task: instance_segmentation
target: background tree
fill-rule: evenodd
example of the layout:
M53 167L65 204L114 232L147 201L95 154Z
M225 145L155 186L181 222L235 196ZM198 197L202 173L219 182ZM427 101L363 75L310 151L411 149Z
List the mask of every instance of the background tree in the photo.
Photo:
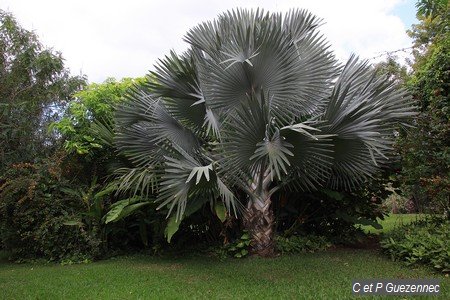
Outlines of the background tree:
M428 45L434 42L434 38L447 34L449 27L449 18L450 8L448 0L420 0L416 2L417 13L416 16L419 21L419 24L413 24L411 29L407 32L414 40L414 50L413 54L418 55L422 52L426 51Z
M412 198L421 209L430 209L435 212L446 213L450 210L450 181L449 177L450 161L449 151L450 131L449 87L450 77L450 56L449 7L446 1L431 0L417 2L419 24L415 25L410 33L414 40L414 61L412 65L412 72L405 84L417 102L420 113L416 119L415 128L403 133L398 148L402 155L402 169L401 177L406 195Z
M47 155L56 138L47 132L47 126L50 122L55 120L72 93L80 88L86 80L79 76L72 77L68 70L64 68L64 62L61 54L45 47L40 43L36 34L22 28L10 13L0 10L0 174L10 164L23 161L31 162L40 157Z
M65 67L61 54L43 46L34 33L22 28L10 13L0 10L0 216L0 247L9 251L14 258L43 257L58 260L65 258L81 260L98 256L101 242L99 236L85 225L66 227L63 222L78 215L91 213L95 210L88 197L92 191L75 179L65 161L66 155L60 148L61 135L48 130L48 124L60 118L72 94L85 85L85 78L71 75ZM74 193L74 189L86 187L84 194Z
M379 76L387 76L389 80L395 81L398 85L405 85L406 81L409 79L408 75L408 70L406 66L399 63L398 61L398 57L394 55L388 55L385 61L382 61L374 65L376 71Z
M124 96L129 88L136 84L143 81L143 78L125 78L119 81L110 78L101 83L92 83L74 94L72 99L68 104L61 119L51 124L50 128L56 131L61 137L64 142L63 147L77 166L73 169L74 175L87 184L90 184L94 177L100 177L103 182L108 174L109 165L118 160L115 149L112 144L113 135L114 117L115 112L118 105L123 102Z
M115 193L117 184L108 177L113 169L126 167L128 163L124 157L118 154L113 144L113 138L114 116L117 106L124 101L124 96L129 88L140 83L144 78L125 78L119 81L110 78L101 83L93 83L74 94L72 99L68 104L62 118L50 126L61 136L66 156L64 162L66 173L78 186L73 192L84 203L84 208L74 218L74 224L87 224L89 228L94 228L102 236L102 240L110 247L120 247L140 240L148 247L149 240L154 238L152 232L147 229L147 225L164 220L162 217L157 218L154 208L149 210L148 202L144 202L132 195L121 194L120 198ZM126 221L112 224L131 215L138 217L130 218Z
M239 210L240 204L244 204L243 215L245 225L251 235L253 252L263 256L272 255L274 248L274 218L272 210L272 195L282 187L300 190L313 190L323 186L351 189L362 184L388 162L391 152L393 129L398 122L412 114L409 99L403 91L386 78L378 78L369 66L352 56L344 66L338 66L324 39L316 32L321 20L303 10L292 10L284 16L257 11L237 10L224 13L215 21L201 24L188 32L185 38L192 48L182 56L172 53L159 63L153 75L156 80L134 90L117 115L118 147L132 162L150 177L160 174L158 200L161 208L166 207L180 219L191 205L200 201L223 202L230 213ZM237 201L236 194L246 195Z

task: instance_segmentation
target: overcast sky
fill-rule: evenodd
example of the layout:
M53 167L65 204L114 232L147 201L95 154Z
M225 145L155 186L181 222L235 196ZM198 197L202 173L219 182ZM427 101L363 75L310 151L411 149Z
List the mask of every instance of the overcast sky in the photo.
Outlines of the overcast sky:
M22 26L35 31L44 45L61 52L66 60L66 65L73 74L86 74L90 82L101 82L110 77L120 78L143 76L151 69L157 60L173 49L180 53L188 47L182 39L187 30L201 22L213 19L223 11L237 7L254 8L259 7L271 11L287 11L291 8L306 8L323 19L327 23L320 29L330 42L338 58L344 60L353 52L364 58L372 58L386 51L391 51L411 46L411 41L405 32L415 20L414 0L263 0L240 1L234 0L192 0L188 1L174 0L150 0L146 1L134 0L119 1L109 0L37 0L1 0L0 8L12 12Z

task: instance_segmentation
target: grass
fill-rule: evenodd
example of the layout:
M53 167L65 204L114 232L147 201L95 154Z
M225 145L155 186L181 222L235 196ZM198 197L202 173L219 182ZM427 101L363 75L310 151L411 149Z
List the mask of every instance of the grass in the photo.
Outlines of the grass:
M386 278L441 278L441 299L450 299L450 279L424 268L409 268L400 263L392 262L374 250L354 250L348 249L281 257L270 259L262 259L256 258L219 260L212 258L195 256L179 258L163 258L140 255L113 259L87 264L61 266L56 264L16 264L0 261L0 299L196 299L273 299L351 299L351 279ZM398 299L391 296L385 299Z
M433 272L425 267L407 268L403 263L391 261L375 250L337 249L324 252L279 257L272 259L260 259L256 258L219 260L214 258L197 256L173 257L156 257L140 255L110 259L93 263L63 266L49 263L17 264L7 262L5 254L0 252L0 299L211 299L286 299L352 299L351 284L353 279L381 278L386 279L411 278L441 278L441 299L450 299L450 278ZM373 233L387 232L400 225L410 223L425 215L390 215L381 222L383 230L375 230L368 225L364 229ZM408 299L406 297L397 297L389 296L383 299Z
M424 219L427 215L425 214L390 214L383 220L378 220L379 224L383 225L383 229L376 229L371 226L361 226L362 229L367 233L377 234L386 233L391 231L395 228L399 226L409 224L417 220Z

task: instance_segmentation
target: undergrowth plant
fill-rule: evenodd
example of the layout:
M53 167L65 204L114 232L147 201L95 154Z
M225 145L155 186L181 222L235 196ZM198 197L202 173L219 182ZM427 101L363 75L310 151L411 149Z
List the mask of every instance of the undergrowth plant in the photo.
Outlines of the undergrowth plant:
M276 239L276 245L277 251L283 254L288 254L310 252L315 252L325 250L331 247L331 243L323 236L318 236L311 235L307 236L296 236L286 237L278 236Z
M381 244L384 252L389 255L393 260L405 262L407 265L424 264L428 265L438 271L446 273L450 273L450 221L436 218L421 221L417 221L409 225L399 227L393 230L382 239Z
M74 219L84 209L82 201L67 191L75 186L61 176L60 161L61 157L57 156L43 162L35 164L25 163L13 165L1 178L0 187L0 240L5 250L9 251L15 260L42 258L53 261L83 261L99 257L101 250L101 239L83 223L68 227L67 222Z

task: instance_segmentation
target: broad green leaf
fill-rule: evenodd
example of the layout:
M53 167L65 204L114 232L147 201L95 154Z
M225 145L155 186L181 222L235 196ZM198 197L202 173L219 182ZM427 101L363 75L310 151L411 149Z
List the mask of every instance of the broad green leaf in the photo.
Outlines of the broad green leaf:
M123 209L128 205L129 205L129 199L124 199L126 200L122 200L118 201L112 205L110 209L105 216L105 224L119 220L120 215Z
M134 213L143 207L150 204L150 202L137 202L141 200L135 197L118 201L112 205L110 209L104 218L105 220L105 225L111 222L115 222L124 218Z
M215 204L214 208L217 216L220 220L222 222L224 222L226 219L226 209L222 202L219 202L219 201Z
M240 239L243 240L249 240L250 239L250 235L248 233L244 233L241 237Z
M124 207L121 212L118 219L116 221L120 219L122 219L136 212L141 208L150 204L150 202L141 202L139 203L131 204Z
M165 235L168 242L170 243L173 236L178 230L181 222L181 220L177 220L175 216L172 216L169 220L165 229Z

